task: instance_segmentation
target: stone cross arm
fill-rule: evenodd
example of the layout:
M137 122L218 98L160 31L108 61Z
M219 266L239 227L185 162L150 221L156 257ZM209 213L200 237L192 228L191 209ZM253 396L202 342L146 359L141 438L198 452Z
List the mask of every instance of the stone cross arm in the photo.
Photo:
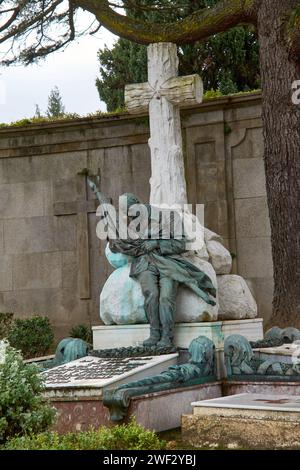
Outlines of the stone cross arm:
M159 86L153 86L149 83L133 84L125 86L125 105L129 113L135 114L136 113L148 112L149 103L153 99L161 99L161 97L165 97L169 102L176 106L187 106L203 102L202 101L203 93L203 82L198 74L181 77L171 77Z

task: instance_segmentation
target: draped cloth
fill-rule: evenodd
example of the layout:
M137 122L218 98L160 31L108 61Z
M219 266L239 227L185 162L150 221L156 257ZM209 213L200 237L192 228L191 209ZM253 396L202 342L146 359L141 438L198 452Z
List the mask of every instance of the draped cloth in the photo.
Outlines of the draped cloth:
M202 271L183 257L178 254L185 252L185 244L184 240L178 240L174 239L166 240L150 240L156 243L158 242L159 247L147 253L143 252L143 240L128 240L118 239L110 241L110 249L114 252L120 252L132 257L132 262L130 274L131 277L136 277L142 272L148 269L149 263L154 264L162 275L170 278L179 283L184 285L189 288L201 298L209 305L215 305L216 303L211 297L216 297L216 290L212 283L211 279Z

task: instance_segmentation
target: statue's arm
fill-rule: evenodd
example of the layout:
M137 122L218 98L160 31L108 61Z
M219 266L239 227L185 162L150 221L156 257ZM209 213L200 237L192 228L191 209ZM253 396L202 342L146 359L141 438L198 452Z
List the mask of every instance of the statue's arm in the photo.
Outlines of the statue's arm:
M187 252L185 239L184 238L182 239L166 239L158 240L159 250L162 255L183 254L181 253Z
M106 194L102 193L96 184L92 179L88 177L87 180L90 187L95 194L100 204L109 204L111 203L111 199L104 195Z
M134 241L124 240L119 238L114 240L110 239L109 246L110 250L114 253L120 253L124 254L128 256L137 257L144 253L142 249L141 248L141 241Z

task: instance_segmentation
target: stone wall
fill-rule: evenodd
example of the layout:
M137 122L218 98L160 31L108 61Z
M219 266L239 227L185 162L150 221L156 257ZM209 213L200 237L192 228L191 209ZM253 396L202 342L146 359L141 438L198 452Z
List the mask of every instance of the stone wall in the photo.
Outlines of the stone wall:
M83 119L53 124L32 125L27 127L2 129L0 137L0 311L14 311L22 317L36 313L50 315L58 337L66 335L72 325L80 323L99 324L99 292L111 270L104 256L104 244L98 240L95 234L96 221L94 196L86 186L85 176L77 174L87 168L95 174L101 169L102 188L116 203L119 194L126 191L134 192L145 202L149 196L150 156L147 144L149 133L147 116L132 117L125 114L106 118ZM272 291L272 265L270 247L270 235L264 178L261 118L261 99L259 94L217 99L182 111L182 120L185 145L185 160L189 202L205 204L206 226L224 237L225 244L235 256L234 270L246 278L258 301L260 316L268 317L271 311Z

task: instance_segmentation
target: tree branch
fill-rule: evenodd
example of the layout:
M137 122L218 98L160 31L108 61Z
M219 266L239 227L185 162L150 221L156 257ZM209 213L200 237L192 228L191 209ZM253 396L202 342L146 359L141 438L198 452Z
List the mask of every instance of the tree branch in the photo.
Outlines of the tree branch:
M24 1L20 1L18 6L16 8L5 10L0 11L0 14L3 14L10 11L13 11L12 15L10 17L0 28L0 32L1 32L8 28L16 19L23 8L29 2L26 0L22 0Z
M198 11L180 21L173 23L152 23L140 21L127 16L122 15L110 8L109 4L109 0L74 0L74 3L84 9L94 14L103 26L118 36L143 44L149 44L155 42L173 42L178 44L189 43L196 41L207 39L211 35L226 31L231 28L241 23L251 23L256 22L251 13L253 6L257 0L223 0L213 7Z
M41 20L45 17L51 12L60 4L61 4L63 0L55 0L49 7L44 10L39 14L28 19L27 18L25 19L15 27L7 31L9 32L2 37L0 37L0 43L4 42L20 33L24 32L31 26L38 23Z

